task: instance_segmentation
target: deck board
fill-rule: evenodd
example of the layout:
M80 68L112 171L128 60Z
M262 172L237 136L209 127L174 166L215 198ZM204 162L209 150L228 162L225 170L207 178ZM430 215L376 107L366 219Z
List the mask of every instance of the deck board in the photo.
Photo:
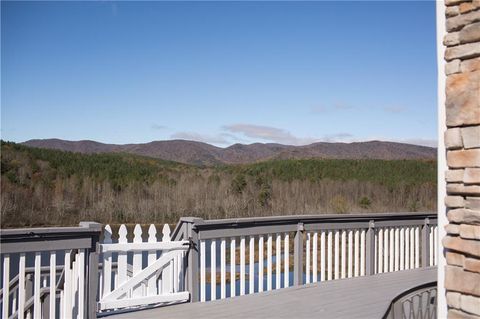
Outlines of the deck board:
M164 318L174 319L201 318L230 318L309 318L313 317L330 318L380 318L387 310L392 299L404 291L416 286L436 280L437 268L428 268L424 269L409 270L372 276L323 282L294 287L204 303L187 303L183 304L108 316L109 319Z

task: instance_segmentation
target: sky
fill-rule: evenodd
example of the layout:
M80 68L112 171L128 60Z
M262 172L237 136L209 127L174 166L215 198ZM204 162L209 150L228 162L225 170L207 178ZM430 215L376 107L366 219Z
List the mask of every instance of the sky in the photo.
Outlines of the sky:
M18 142L31 139L56 138L71 140L90 140L118 144L150 142L154 140L181 139L201 141L223 147L236 143L275 143L302 145L318 141L345 142L383 140L435 146L437 137L436 118L436 71L435 1L411 2L128 2L93 1L88 2L11 2L1 1L1 139Z

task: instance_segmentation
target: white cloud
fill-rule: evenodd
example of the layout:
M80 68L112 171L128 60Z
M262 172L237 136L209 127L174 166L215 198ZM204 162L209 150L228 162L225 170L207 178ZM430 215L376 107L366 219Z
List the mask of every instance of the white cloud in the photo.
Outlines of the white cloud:
M410 138L412 139L404 139L396 140L396 142L404 143L408 144L412 144L437 148L438 146L438 140L430 139L414 138Z
M224 139L229 139L233 141L245 143L246 143L250 142L246 139L240 137L236 135L229 133L224 132L220 134L220 136L226 138Z
M228 125L223 127L224 130L234 133L240 133L250 138L257 139L261 139L265 141L291 145L304 145L312 143L319 140L318 139L307 137L299 137L295 136L288 131L283 129L267 126L248 124L236 124L232 125Z
M338 134L333 134L325 135L322 139L323 142L341 142L346 143L355 141L353 135L349 133L336 133Z
M230 141L229 141L222 136L220 135L213 135L201 134L193 132L179 132L172 134L170 137L173 139L180 139L196 141L212 144L222 144L220 145L230 144Z
M376 136L378 137L372 137L368 139L357 140L360 141L369 141L374 140L390 142L402 143L407 144L411 144L436 148L438 145L438 140L434 139L418 138L392 138L380 137Z
M437 147L437 140L420 138L393 138L377 137L363 138L357 137L347 132L342 132L331 134L326 134L320 137L304 137L296 136L287 130L275 127L241 123L222 126L223 132L213 135L182 131L171 135L171 139L183 139L203 142L216 145L230 145L237 142L244 143L256 142L260 140L264 142L272 142L287 145L294 145L298 146L311 144L316 142L343 143L362 142L375 140L411 144L432 147Z

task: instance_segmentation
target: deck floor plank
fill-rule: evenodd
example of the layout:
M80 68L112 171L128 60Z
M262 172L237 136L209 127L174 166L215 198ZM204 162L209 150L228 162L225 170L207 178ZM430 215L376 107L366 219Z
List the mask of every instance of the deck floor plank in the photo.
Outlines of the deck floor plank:
M408 270L371 276L337 280L311 284L232 298L202 303L189 303L108 316L109 319L166 318L172 319L203 318L213 319L218 318L309 318L313 317L326 318L380 318L387 310L392 299L401 293L413 287L436 280L437 268Z

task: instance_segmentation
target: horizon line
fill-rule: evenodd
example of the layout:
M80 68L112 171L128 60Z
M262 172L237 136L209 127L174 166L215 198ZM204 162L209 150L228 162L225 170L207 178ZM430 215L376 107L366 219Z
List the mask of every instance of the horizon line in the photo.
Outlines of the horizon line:
M242 143L234 143L224 147L203 141L184 139L178 138L174 139L152 140L148 142L125 143L121 144L117 143L111 143L103 142L96 140L89 139L73 140L57 138L35 138L33 139L29 139L21 142L17 141L10 141L2 139L2 141L15 143L20 144L24 144L31 141L39 141L56 140L66 142L72 142L76 143L81 142L92 142L107 145L125 146L126 145L137 145L148 144L158 142L167 142L180 141L198 143L205 144L214 147L225 149L229 148L235 145L249 146L254 144L269 145L279 145L291 147L303 147L321 143L326 144L348 144L346 145L361 143L369 143L373 142L388 143L411 145L430 148L436 149L439 146L431 146L414 143L406 141L373 139L369 140L361 140L345 142L343 141L324 141L320 140L312 143L298 145L277 143L273 142L264 142ZM434 141L438 143L438 139Z

